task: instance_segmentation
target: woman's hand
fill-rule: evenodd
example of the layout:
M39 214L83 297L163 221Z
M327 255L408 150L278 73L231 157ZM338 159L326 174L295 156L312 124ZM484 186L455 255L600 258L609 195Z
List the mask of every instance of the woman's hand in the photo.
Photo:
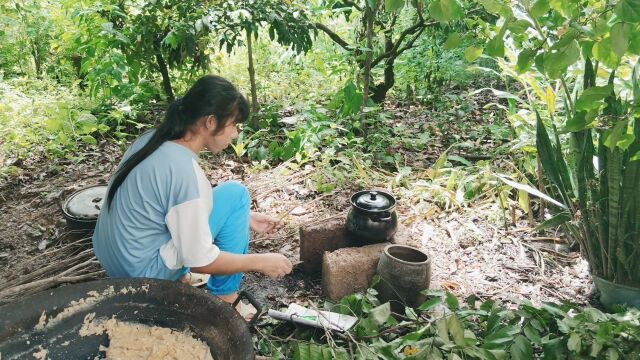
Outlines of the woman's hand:
M274 233L284 225L282 220L279 221L271 216L254 212L250 212L250 220L249 222L251 230L252 230L260 234L270 234Z
M283 277L291 272L293 267L291 262L287 258L281 254L275 253L269 253L265 254L256 254L259 258L258 265L256 269L257 271L266 275L272 278L279 278Z

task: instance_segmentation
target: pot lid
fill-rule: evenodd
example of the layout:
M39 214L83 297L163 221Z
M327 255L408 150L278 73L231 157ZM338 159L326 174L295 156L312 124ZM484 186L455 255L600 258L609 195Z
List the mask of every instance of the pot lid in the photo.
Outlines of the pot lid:
M391 195L383 192L375 191L364 191L360 194L355 194L358 195L354 202L357 207L367 210L386 210L392 206L395 202Z
M64 207L64 211L68 214L74 217L84 219L97 219L98 216L107 193L107 186L99 185L101 186L95 186L80 190L72 194L65 203Z

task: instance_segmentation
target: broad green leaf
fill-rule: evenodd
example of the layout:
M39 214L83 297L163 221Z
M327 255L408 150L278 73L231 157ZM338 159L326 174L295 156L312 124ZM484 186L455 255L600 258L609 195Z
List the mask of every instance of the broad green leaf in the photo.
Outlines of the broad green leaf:
M601 311L595 308L589 307L587 307L583 309L584 314L588 316L592 322L608 321L608 316Z
M545 360L563 360L567 359L566 351L565 350L565 346L563 342L563 338L556 338L547 342L542 345L544 357Z
M617 147L624 151L626 151L634 142L636 138L632 131L632 129L628 128L627 132L622 134L618 140L616 144Z
M592 343L590 355L591 357L596 358L602 349L603 348L603 344L597 339L595 339L593 343Z
M491 13L498 14L500 10L502 4L499 1L495 0L478 0L478 1L487 11Z
M413 308L409 307L405 307L405 314L407 317L408 318L412 320L417 320L418 317L416 312Z
M525 48L518 55L516 67L516 72L521 74L529 70L532 64L533 64L534 58L536 54L536 50Z
M563 211L556 214L542 223L536 226L535 230L540 231L551 228L554 228L567 222L571 220L571 216L569 212ZM526 330L525 333L526 336Z
M620 58L625 54L629 46L629 40L631 29L631 25L624 23L617 23L612 27L611 32L611 37L612 47L615 54Z
M448 330L456 345L461 346L465 346L465 341L464 330L459 320L455 314L451 314L447 319L447 324Z
M511 33L518 34L523 34L531 25L529 21L520 19L522 20L517 20L512 22L508 25L508 29Z
M508 354L505 350L499 349L492 349L488 350L484 349L480 349L483 350L483 356L478 358L480 358L480 359L501 360L509 360L509 358Z
M369 315L371 319L373 319L376 324L381 325L385 323L389 318L391 314L390 305L389 303L385 303L369 311Z
M544 58L544 69L548 76L553 79L558 78L564 74L569 66L575 63L579 59L580 51L577 41L571 40L567 45L545 53Z
M593 57L601 62L608 67L612 69L618 66L619 58L614 51L612 45L612 41L611 37L607 37L595 43L592 50Z
M504 41L501 35L499 34L498 34L487 43L486 47L486 51L487 55L494 57L504 57L505 52L504 49Z
M631 36L630 38L628 50L629 53L637 55L640 55L640 36L635 35L637 36ZM632 34L636 34L640 33L640 26L636 26L631 32Z
M85 135L81 137L82 141L88 144L95 145L97 145L97 140L93 137L89 135Z
M428 300L421 304L418 309L422 311L427 311L438 305L442 303L442 299L439 297L435 297L433 298Z
M471 162L460 156L455 155L451 155L447 157L449 161L456 161L462 164L470 167L474 165ZM455 181L455 178L454 179Z
M472 46L467 48L466 48L464 52L465 59L469 62L473 62L474 61L482 55L483 50L484 49Z
M582 93L576 102L575 107L577 111L586 111L598 108L602 105L602 101L607 97L612 94L612 85L608 85L604 86L594 86L587 89Z
M344 107L342 110L343 114L348 115L357 113L360 109L362 102L362 93L359 92L355 84L350 81L344 88L342 92L344 101Z
M448 343L450 343L450 338L449 340L447 321L445 318L441 318L436 321L436 332L443 342Z
M563 16L567 18L572 18L578 15L579 10L577 1L569 0L549 0L549 4L551 8L555 9L557 11Z
M524 336L518 335L515 339L510 348L511 359L516 360L524 360L533 359L533 348L529 340Z
M489 12L494 14L498 14L505 18L513 15L513 13L508 3L506 3L502 0L479 0L482 6Z
M545 15L550 9L549 0L537 0L533 6L531 8L530 12L531 16L535 17L539 17Z
M543 309L551 314L555 316L562 317L565 319L567 318L567 313L558 307L560 306L560 305L552 303L543 303L542 305L542 309Z
M485 337L483 348L491 348L493 345L502 344L513 340L515 335L520 332L520 327L513 325L510 325L499 328L497 331L495 331Z
M293 360L329 360L333 359L330 349L325 346L321 346L316 344L305 343L297 342L294 349Z
M55 132L59 131L63 129L63 122L61 118L50 117L46 122L46 129L51 132Z
M456 297L452 293L448 292L446 294L446 301L448 308L452 311L456 311L459 307L459 302Z
M523 331L525 335L529 340L535 344L540 344L541 338L539 331L530 323L523 328Z
M627 22L636 23L640 23L640 0L621 0L616 6L614 11L620 20Z
M385 0L385 10L388 12L395 12L403 8L405 4L405 0Z
M581 351L581 338L579 334L574 332L572 332L567 343L567 348L571 351L578 353Z
M599 107L594 109L587 112L583 111L579 111L572 117L567 121L566 125L564 130L570 132L577 132L585 129L586 128L592 127L594 121L599 111Z
M614 127L605 133L605 138L604 145L612 150L616 147L624 148L622 150L626 150L630 144L634 140L633 133L629 134L627 129L628 125L627 121L618 121ZM632 138L626 137L625 135L631 136Z
M463 13L462 7L460 5L457 0L434 0L430 2L428 9L431 15L434 19L440 22L449 22L447 21L458 19L462 17Z
M458 47L461 41L461 37L459 33L455 32L455 33L450 34L447 39L443 46L444 48L449 50Z

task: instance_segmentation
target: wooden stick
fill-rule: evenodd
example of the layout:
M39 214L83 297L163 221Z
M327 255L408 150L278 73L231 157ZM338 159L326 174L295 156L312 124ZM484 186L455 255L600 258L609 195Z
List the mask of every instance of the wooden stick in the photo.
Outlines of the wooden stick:
M104 273L104 269L87 274L75 276L55 276L20 285L16 286L0 291L0 302L7 302L7 300L17 295L24 295L29 292L31 293L46 289L59 284L70 282L76 282L97 277L99 275Z
M521 240L526 241L546 241L559 242L563 241L559 238L555 237L528 237Z
M37 270L13 280L7 282L5 285L7 288L10 287L26 283L48 273L52 273L73 263L82 260L90 254L86 250L72 257L58 261L47 266L41 268ZM93 249L88 249L93 257Z

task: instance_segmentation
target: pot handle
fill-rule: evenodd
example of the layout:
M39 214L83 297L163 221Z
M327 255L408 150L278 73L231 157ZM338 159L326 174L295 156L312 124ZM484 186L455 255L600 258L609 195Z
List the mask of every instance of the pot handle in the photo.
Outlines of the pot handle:
M258 301L254 296L245 290L239 292L237 299L231 304L234 310L238 303L244 298L245 298L256 308L257 312L250 321L247 321L249 327L253 327L259 318L260 317L267 312L266 306Z
M387 211L381 213L380 217L372 216L371 219L372 221L377 222L383 222L390 221L392 217L391 216L391 212Z

